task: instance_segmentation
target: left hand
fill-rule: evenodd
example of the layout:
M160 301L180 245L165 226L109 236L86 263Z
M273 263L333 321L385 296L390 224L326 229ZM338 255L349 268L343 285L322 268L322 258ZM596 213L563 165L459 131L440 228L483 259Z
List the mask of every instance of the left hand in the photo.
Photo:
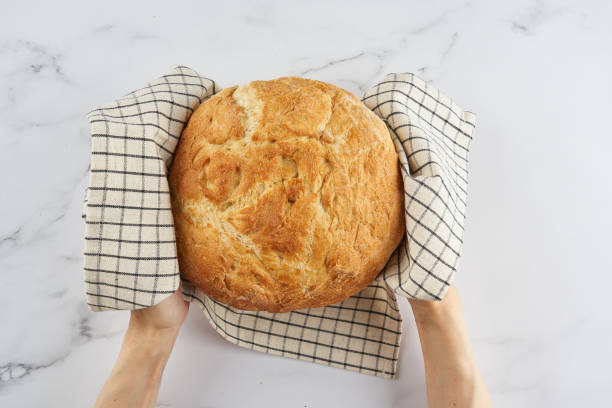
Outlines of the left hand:
M129 324L120 353L108 379L101 391L95 404L95 408L116 407L154 407L156 403L163 371L172 349L180 328L187 315L189 304L183 300L181 286L170 296L154 306L139 310L132 311Z
M142 330L158 331L163 332L177 332L180 327L186 318L189 307L189 302L184 301L180 285L179 288L172 295L156 305L144 309L134 310L131 313L130 325L133 325Z

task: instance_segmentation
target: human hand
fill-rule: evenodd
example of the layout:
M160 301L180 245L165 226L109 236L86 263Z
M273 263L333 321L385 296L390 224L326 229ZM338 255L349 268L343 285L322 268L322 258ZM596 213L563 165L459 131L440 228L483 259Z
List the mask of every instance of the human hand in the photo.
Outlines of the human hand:
M154 407L157 399L163 371L172 349L180 328L187 315L189 304L183 300L182 292L180 286L173 294L156 305L148 308L132 311L128 328L126 332L120 353L108 379L101 391L94 407Z
M184 301L182 295L181 286L171 296L154 306L143 309L135 310L131 311L130 325L140 330L144 330L160 332L174 332L178 330L186 318L189 307L189 302Z
M416 323L418 324L435 323L433 322L442 323L446 320L453 319L463 319L463 314L462 307L458 292L455 286L451 284L444 298L440 301L432 301L416 299L409 299Z
M484 381L480 374L474 357L472 353L459 295L456 289L452 284L443 300L435 302L422 300L410 299L411 304L420 338L424 361L429 407L492 407Z

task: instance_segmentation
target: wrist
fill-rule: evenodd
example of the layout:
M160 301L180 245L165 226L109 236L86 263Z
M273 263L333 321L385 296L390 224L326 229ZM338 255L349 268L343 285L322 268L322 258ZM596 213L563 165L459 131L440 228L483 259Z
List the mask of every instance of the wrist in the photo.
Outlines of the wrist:
M165 355L170 354L172 348L178 334L178 328L158 328L144 323L132 317L130 321L126 335L126 343L141 350L142 352L151 356Z
M417 325L434 325L443 324L444 320L448 320L448 313L440 302L435 301L419 300L410 299L410 302L414 317Z
M96 407L102 407L119 404L119 406L150 406L150 402L154 400L161 381L162 374L171 352L178 330L168 330L156 328L137 319L131 318L126 332L121 350L111 374L97 400Z
M419 324L446 325L455 321L462 320L462 308L460 299L454 286L451 286L443 300L437 301L410 299L410 303L412 308L416 323Z
M157 387L159 383L175 342L178 330L174 331L152 327L131 319L125 335L124 342L117 363L119 378L134 378L132 385L146 395Z

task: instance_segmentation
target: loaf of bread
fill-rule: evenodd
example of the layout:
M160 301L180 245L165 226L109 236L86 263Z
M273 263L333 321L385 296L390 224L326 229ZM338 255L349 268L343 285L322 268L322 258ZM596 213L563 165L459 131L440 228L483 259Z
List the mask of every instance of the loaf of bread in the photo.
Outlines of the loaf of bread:
M227 88L201 104L192 115L182 134L170 171L170 182L180 271L183 277L215 300L240 309L281 312L327 305L344 300L370 284L384 266L404 234L403 190L397 155L387 126L355 96L335 86L312 80L288 77L269 81L254 81L247 85Z

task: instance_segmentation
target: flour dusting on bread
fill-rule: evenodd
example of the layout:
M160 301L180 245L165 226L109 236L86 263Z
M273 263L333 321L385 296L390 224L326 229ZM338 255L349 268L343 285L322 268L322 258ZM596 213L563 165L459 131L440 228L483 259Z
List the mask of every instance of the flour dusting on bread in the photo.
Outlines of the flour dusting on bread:
M301 78L281 78L273 81L254 81L249 84L225 89L200 105L192 115L182 134L170 172L170 179L180 271L183 276L214 299L240 309L279 312L323 306L343 300L367 286L382 269L404 234L403 193L397 155L386 125L351 94L333 85Z

